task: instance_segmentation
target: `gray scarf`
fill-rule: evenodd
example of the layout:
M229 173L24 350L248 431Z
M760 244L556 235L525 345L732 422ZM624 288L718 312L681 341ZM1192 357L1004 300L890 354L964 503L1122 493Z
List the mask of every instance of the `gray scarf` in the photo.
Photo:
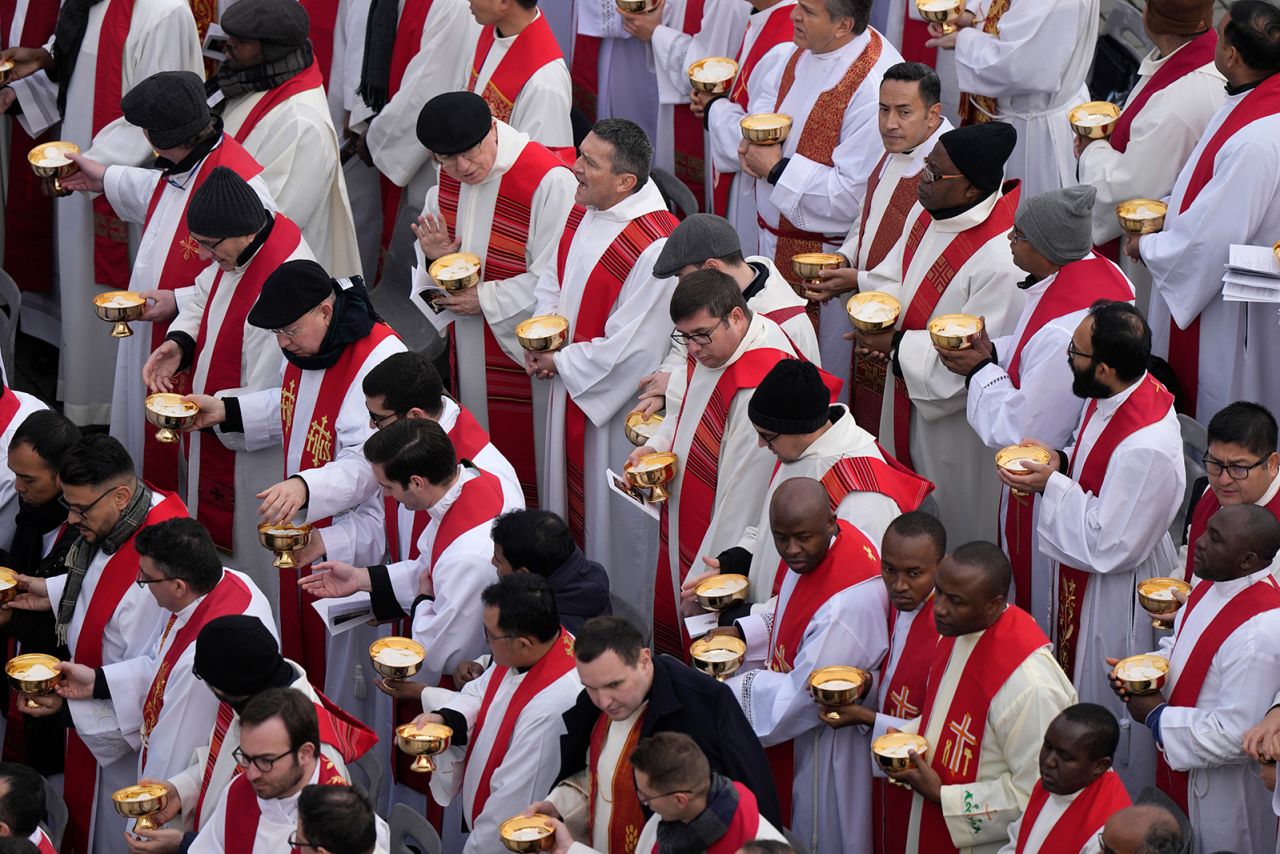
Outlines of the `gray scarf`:
M311 65L313 61L312 45L309 40L301 47L280 59L267 61L253 67L239 70L232 69L229 63L224 62L215 75L205 83L206 93L210 95L220 90L225 99L272 89L284 83ZM213 108L218 114L225 107L225 100Z
M723 837L728 830L738 807L739 793L730 780L713 771L705 810L688 823L660 821L657 828L658 851L662 854L702 854Z
M68 644L67 635L81 588L89 566L99 550L111 556L131 538L143 524L150 510L152 495L152 490L139 479L135 492L114 527L100 542L90 544L81 535L73 542L66 557L67 579L57 610L55 629L60 646Z

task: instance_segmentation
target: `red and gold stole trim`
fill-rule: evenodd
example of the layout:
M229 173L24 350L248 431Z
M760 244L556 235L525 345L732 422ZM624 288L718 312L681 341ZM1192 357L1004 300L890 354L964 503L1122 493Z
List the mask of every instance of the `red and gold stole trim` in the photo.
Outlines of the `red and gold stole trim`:
M123 67L125 50L132 22L134 0L108 0L97 42L97 58L92 111L92 133L94 137L111 122L122 116L121 100L123 96ZM127 225L115 212L103 193L91 201L94 227L94 251L93 255L94 281L101 286L116 289L127 288L130 275Z
M612 806L608 831L608 851L623 854L633 854L637 846L640 832L647 820L636 792L633 770L629 758L639 739L643 725L643 711L633 724L625 740L608 789ZM588 833L593 835L596 817L595 807L599 791L600 780L598 770L608 731L614 724L603 712L598 717L590 735L589 754L590 790L588 796Z
M1020 193L1020 181L1006 181L1001 189L1003 194L983 221L955 235L940 255L933 261L916 287L913 297L900 322L901 330L923 330L954 277L971 258L989 241L1009 231L1012 227ZM895 454L898 460L908 467L914 469L910 454L910 426L913 407L905 380L895 375L893 389L893 423ZM929 226L934 221L927 211L922 211L910 230L905 247L902 268L904 285L915 254Z
M1178 50L1166 60L1140 91L1128 101L1116 122L1107 143L1118 152L1125 153L1129 142L1132 124L1151 97L1185 76L1214 61L1218 35L1215 29L1211 27Z
M481 95L489 105L494 117L509 124L515 102L525 84L541 68L557 59L562 59L563 55L545 16L539 14L527 27L518 34L494 70ZM496 38L495 25L486 25L481 31L471 66L467 87L469 91L475 92L479 75Z
M478 782L475 797L468 816L469 826L474 826L488 799L493 774L504 761L516 723L522 711L533 701L536 696L574 668L573 637L562 628L559 638L542 658L527 671L500 715L497 732L485 758ZM474 730L468 737L467 761L471 759L471 750L478 741L488 719L495 696L508 671L507 667L499 665L494 668L484 695Z
M229 703L220 702L202 775L201 785L195 811L194 826L199 829L204 805L215 767L231 723L235 717L235 713Z
M992 120L991 116L996 115L998 108L997 98L961 92L958 109L961 125L984 123ZM981 25L981 32L999 39L999 22L1002 16L1009 8L1010 0L993 0Z
M225 850L251 854L255 849L258 826L261 819L261 809L252 785L245 775L240 774L229 784L225 813L224 838ZM317 754L317 760L320 766L318 785L348 785L348 781L342 777L331 760L323 754Z
M1109 769L1079 792L1067 809L1057 820L1035 854L1078 854L1096 835L1114 813L1131 805L1132 801L1124 785L1116 773ZM1031 832L1048 798L1048 794L1038 779L1030 795L1028 804L1023 816L1015 854L1032 854L1027 847Z
M1109 420L1083 460L1077 459L1081 441L1097 408L1097 399L1090 400L1085 410L1083 421L1077 433L1077 443L1073 452L1069 470L1083 490L1096 496L1101 492L1111 457L1119 444L1126 438L1141 429L1160 421L1172 408L1173 396L1148 373ZM1077 642L1081 624L1081 614L1091 573L1060 563L1057 596L1058 606L1056 654L1059 662L1069 677L1073 677Z
M943 785L957 785L976 781L990 703L1014 671L1036 650L1048 645L1048 639L1028 614L1015 606L1009 606L996 622L983 633L966 660L949 708L945 713L939 744L933 745L928 761L941 778ZM926 687L925 702L919 725L919 733L927 732L931 718L936 713L935 702L955 645L956 637L941 637L935 648ZM919 851L956 853L940 806L924 800L919 829Z
M627 277L643 252L655 241L669 236L679 221L665 209L638 216L628 224L603 253L585 283L576 318L571 320L574 330L571 343L580 343L604 337L606 324ZM585 483L584 476L586 416L570 397L566 402L565 424L568 525L581 548L585 541ZM585 209L575 205L569 215L557 252L557 271L562 288L568 253L578 226L585 214Z
M705 195L705 166L704 133L701 118L694 115L687 101L674 105L673 114L674 174L694 195L701 205ZM691 36L697 35L701 28L705 0L686 0L682 32Z

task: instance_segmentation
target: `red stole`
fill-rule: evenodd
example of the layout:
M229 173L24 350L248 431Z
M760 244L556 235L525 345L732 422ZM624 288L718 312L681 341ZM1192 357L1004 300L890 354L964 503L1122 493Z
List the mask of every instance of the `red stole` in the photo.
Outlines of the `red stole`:
M107 624L114 616L125 594L137 578L139 557L134 542L136 532L111 557L103 568L92 598L89 602L72 653L72 660L91 668L103 666L103 636ZM73 729L68 731L64 794L71 816L63 846L65 854L88 854L90 820L93 812L98 766L94 756ZM188 516L187 511L179 496L168 494L151 508L139 529L170 519Z
M927 762L940 775L943 785L957 785L976 781L990 703L1012 674L1036 650L1048 644L1048 640L1027 612L1011 605L979 639L966 661L949 708L945 714L940 744L931 745ZM919 851L956 853L939 805L925 801L923 805L919 833ZM942 636L935 648L927 682L924 707L918 730L922 734L928 731L940 683L947 670L956 639Z
M123 94L123 68L125 49L131 26L134 0L108 0L97 42L97 57L92 114L92 133L95 137L103 128L122 115L121 102ZM91 201L94 226L94 281L105 288L122 289L127 287L131 268L129 261L127 225L120 219L104 195L100 195Z
M309 35L312 45L314 59L313 66L318 67L322 74L322 81L327 90L330 85L330 78L334 48L334 38L340 5L339 0L298 0L307 12L310 22Z
M856 491L880 493L893 500L904 514L919 508L920 504L935 488L932 482L916 474L883 451L877 443L877 448L885 458L883 461L869 456L844 457L836 462L820 480L831 499L833 510L851 493Z
M544 655L527 672L502 711L495 737L485 757L478 782L475 798L468 816L468 825L472 828L484 809L490 791L492 775L504 760L517 721L521 713L538 694L574 668L573 637L562 628L559 638ZM495 695L509 668L498 664L494 668L485 692L474 729L468 736L467 760L471 759L471 749L478 742L489 715Z
M693 114L688 100L673 106L674 171L677 178L684 183L701 205L705 197L705 168L704 131L701 119ZM705 0L686 0L682 32L694 37L701 29Z
M989 241L1011 230L1020 195L1020 181L1006 181L1000 190L1003 194L983 221L955 235L940 255L933 261L916 287L912 300L903 313L899 328L903 330L924 330L953 278L972 257ZM910 454L910 429L913 406L905 379L894 376L892 417L896 458L903 464L914 469ZM932 219L928 211L922 211L909 232L904 250L902 273L904 284L916 252Z
M752 791L737 781L731 781L739 797L738 807L728 828L723 836L708 847L707 854L735 854L744 844L756 840L761 820L757 800ZM652 853L658 854L659 850L656 841Z
M1189 528L1187 558L1184 577L1190 579L1194 574L1193 561L1196 543L1206 530L1209 519L1220 509L1221 505L1215 493L1210 488L1206 489L1196 505ZM1280 491L1264 507L1280 520Z
M272 230L238 281L214 339L209 339L209 309L223 284L224 271L218 269L211 284L196 338L195 359L210 351L209 368L204 383L193 391L203 393L242 386L241 361L248 314L256 300L267 277L289 258L301 242L301 233L296 224L281 213L275 213ZM197 519L205 525L217 545L229 551L232 547L235 498L235 452L216 441L200 442L199 480L195 487L198 496Z
M38 851L42 854L59 854L49 838L41 828L37 828L35 835L39 841L36 843Z
M574 39L570 69L572 93L572 105L582 111L589 122L594 123L597 119L597 110L599 83L599 57L602 41L602 37L576 34Z
M509 123L515 102L525 83L541 68L557 59L564 58L546 17L540 14L527 27L518 34L496 67L481 93L496 119ZM467 89L475 92L479 74L496 39L496 30L492 24L482 28L471 66Z
M218 708L214 727L201 778L201 784L194 814L194 827L199 828L204 805L214 770L229 728L236 715L229 703L221 702Z
M1215 160L1222 147L1230 138L1253 122L1280 112L1280 74L1273 74L1254 88L1233 108L1202 150L1194 167L1179 207L1179 214L1183 213L1193 204L1199 193L1214 178ZM1188 414L1195 417L1198 386L1199 347L1199 315L1183 331L1171 317L1168 361L1186 394Z
M1257 615L1280 607L1280 589L1268 572L1261 579L1233 596L1212 619L1195 640L1192 651L1179 671L1169 673L1173 687L1168 696L1168 706L1196 707L1203 684L1216 653L1232 634L1245 623ZM1157 753L1157 786L1176 801L1184 813L1188 814L1188 773L1174 770L1167 764L1164 752ZM1175 639L1174 650L1188 618L1214 583L1202 580L1193 590L1184 609Z
M358 391L357 375L372 352L386 339L396 335L385 323L377 322L367 336L346 346L335 364L324 370L308 426L298 472L321 467L334 459L337 452L337 423L345 398L354 389ZM315 599L297 585L298 578L311 573L309 566L280 570L280 610L282 655L302 664L312 684L323 684L325 669L325 647L327 632L323 622L308 604ZM281 390L281 416L285 454L285 478L297 473L288 470L294 423L294 408L302 377L302 369L290 362L285 367ZM313 522L314 527L328 526L330 519Z
M405 0L399 16L392 52L388 90L388 101L396 95L402 84L408 65L420 50L425 21L433 4L433 0ZM384 259L393 235L404 188L397 185L380 173L379 178L383 216L380 241L380 254Z
M1137 94L1128 101L1116 122L1108 141L1111 147L1121 153L1126 151L1130 136L1132 123L1153 95L1207 64L1212 63L1218 39L1216 29L1210 28L1168 57Z
M961 92L958 108L960 124L965 125L983 123L994 120L990 116L997 114L998 108L997 98L994 97ZM981 32L999 38L999 22L1003 14L1009 10L1010 0L993 0L981 25Z
M7 430L20 408L20 402L16 394L6 385L0 384L0 433Z
M643 711L633 725L623 745L606 797L612 804L608 834L608 850L622 854L633 854L641 831L647 820L642 809L636 792L633 769L629 758L637 743L643 726ZM600 783L598 770L608 731L615 724L602 712L592 728L589 745L588 762L590 789L588 796L588 832L593 834L596 817L595 809Z
M225 811L224 842L225 850L250 854L254 851L261 814L261 808L252 785L244 774L239 774L230 783L227 790ZM322 754L318 754L319 772L318 785L348 785L348 781L341 776L332 761Z
M1100 495L1112 454L1124 439L1141 429L1158 422L1169 412L1173 402L1172 395L1148 373L1124 402L1118 408L1088 451L1087 459L1081 461L1076 458L1088 425L1097 408L1097 400L1092 398L1087 405L1071 460L1070 471L1083 490L1095 496ZM1081 627L1081 615L1091 573L1063 564L1059 567L1057 644L1056 654L1060 664L1069 677L1073 676L1077 641Z
M1113 814L1131 805L1131 798L1116 773L1109 769L1078 793L1076 797L1055 823L1053 828L1037 850L1037 854L1076 854L1093 839ZM1038 779L1031 792L1028 805L1023 815L1015 854L1032 854L1026 847L1032 830L1041 811L1049 796Z
M545 177L555 169L567 167L552 151L531 140L524 147L510 168L501 176L488 235L477 234L464 248L484 255L484 280L498 283L528 272L527 255L534 195ZM531 380L522 365L517 365L498 343L482 315L488 418L495 444L514 465L529 507L537 507L537 456L535 451ZM439 177L438 204L451 238L456 238L461 184L442 170ZM456 338L450 335L450 359L454 388L458 388ZM505 56L499 70L508 66Z
M640 215L629 223L602 254L584 285L576 317L571 319L573 344L604 337L606 324L628 275L645 249L655 241L666 238L674 229L678 220L664 209ZM585 541L585 454L586 416L570 397L566 402L565 416L567 521L577 543L581 548ZM562 288L568 253L586 209L575 205L569 215L557 252L557 273Z
M321 743L334 748L346 764L354 762L375 745L379 738L368 726L339 707L322 693L315 690L317 700L314 705L316 709Z
M1054 279L1039 299L1016 345L1008 365L1007 374L1015 388L1020 388L1020 360L1026 344L1052 320L1087 308L1100 299L1129 302L1133 301L1133 291L1128 281L1117 266L1105 258L1100 256L1070 263L1060 268ZM1017 495L1010 492L1008 508L1001 527L1002 543L1011 560L1015 584L1016 604L1026 610L1031 608L1033 545L1033 517L1034 495Z
M256 128L259 122L275 108L296 95L323 86L322 74L318 67L318 57L310 65L283 83L265 92L253 107L234 135L234 139L243 145Z

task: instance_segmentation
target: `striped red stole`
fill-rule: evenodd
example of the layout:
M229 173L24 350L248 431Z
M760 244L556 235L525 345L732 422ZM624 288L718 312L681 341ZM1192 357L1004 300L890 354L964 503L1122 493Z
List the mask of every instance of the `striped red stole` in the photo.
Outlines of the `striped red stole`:
M1132 801L1123 783L1113 770L1108 769L1080 792L1057 820L1034 854L1077 854L1087 846L1114 813L1131 805ZM1033 828L1048 798L1048 793L1038 779L1030 795L1028 804L1022 818L1015 854L1033 854L1027 847Z
M935 488L934 484L904 466L877 446L885 460L863 455L840 458L820 480L831 499L833 510L852 492L877 492L893 500L903 513L914 511Z
M471 235L463 249L484 256L484 280L500 284L504 281L528 272L529 242L534 195L546 176L554 170L567 168L555 153L538 143L529 140L508 170L501 176L488 235ZM516 469L528 506L537 507L537 455L535 451L531 377L501 347L482 314L487 414L493 441ZM439 177L438 204L451 238L458 239L457 227L461 190L461 183L442 170ZM458 389L456 333L450 337L450 362L454 388ZM540 223L540 227L551 227L553 223Z
M509 123L515 102L524 86L541 67L564 57L545 16L540 14L518 34L492 73L481 94L497 120ZM495 25L486 25L481 31L470 69L467 90L475 92L478 78L496 38Z
M122 116L121 100L123 95L123 67L126 45L131 27L134 0L109 0L102 20L96 47L96 62L91 127L94 138L109 124ZM119 290L127 287L131 269L128 252L128 227L111 206L104 193L92 200L94 235L93 257L94 281L101 286Z
M636 792L633 770L630 760L643 728L644 712L641 712L631 728L623 744L605 799L612 804L607 838L609 851L631 854L635 851L640 833L647 820ZM600 791L599 767L608 732L615 724L602 711L593 726L589 742L588 763L590 783L588 798L588 834L593 834L596 818L595 807Z
M207 375L197 394L242 386L241 362L248 314L256 300L267 277L289 258L301 242L301 233L296 225L280 213L275 213L272 230L239 279L213 341L209 340L209 309L223 284L224 271L217 272L211 285L197 334L195 352L197 361L212 343ZM236 453L219 442L207 438L200 443L200 478L194 486L197 492L197 518L206 526L216 544L229 551L233 545Z
M1077 433L1069 470L1081 489L1095 496L1100 495L1111 457L1120 443L1135 432L1160 421L1172 408L1173 396L1148 373L1111 417L1082 460L1077 458L1082 441L1090 421L1097 409L1097 399L1091 399L1086 407L1082 423ZM1081 628L1081 617L1091 573L1061 563L1059 567L1056 652L1059 663L1069 677L1073 677L1077 643Z
M194 815L194 826L199 829L201 816L215 767L231 723L235 717L235 713L229 703L222 701L219 705L202 775L201 784Z
M961 126L992 121L991 115L997 114L998 108L997 98L989 96L961 92L958 107L959 118ZM1003 14L1009 10L1010 0L992 0L981 26L981 32L999 38L999 22Z
M686 100L673 106L674 171L676 176L693 194L701 205L705 196L705 167L704 132L701 119L693 114L690 103ZM705 0L685 0L684 16L681 31L690 36L696 36L701 29Z
M606 323L620 294L626 279L645 249L657 240L667 238L679 221L665 209L642 214L631 221L604 251L584 285L576 317L570 319L573 330L572 343L580 343L604 337ZM566 402L565 425L568 524L579 546L583 548L585 541L585 452L586 416L570 397ZM568 253L586 209L575 205L569 215L557 252L557 273L562 289Z
M594 123L597 119L597 112L599 81L599 57L602 44L602 37L577 34L574 39L570 69L571 73L572 101L573 106L581 111L589 122Z
M224 850L252 854L255 849L259 824L261 820L261 808L254 789L247 776L240 774L228 786L226 798L224 834ZM318 785L348 785L348 781L342 777L331 760L321 753L316 753L316 760L319 765Z
M1006 181L1001 189L1003 194L983 221L953 236L945 249L934 259L915 288L914 294L899 323L902 330L924 330L951 282L964 265L989 241L1007 232L1012 228L1020 194L1020 181ZM913 409L908 388L903 378L895 375L893 386L893 424L895 457L907 467L914 469L910 454L910 426ZM909 232L905 246L902 267L902 278L904 285L915 254L928 228L933 221L928 211L922 211Z

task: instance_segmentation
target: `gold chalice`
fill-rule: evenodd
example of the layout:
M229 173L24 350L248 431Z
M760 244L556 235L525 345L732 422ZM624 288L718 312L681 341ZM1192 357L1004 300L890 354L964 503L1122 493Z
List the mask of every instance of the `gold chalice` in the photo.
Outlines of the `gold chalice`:
M424 773L434 771L436 767L431 757L449 749L453 730L444 724L430 723L418 728L412 722L397 727L395 731L397 746L401 752L415 757L410 770Z
M956 28L953 23L964 11L964 0L916 0L916 6L923 19L929 22L941 24L942 34L950 34L955 32Z
M945 349L965 349L971 346L970 337L978 333L983 327L981 319L972 315L960 314L946 314L934 318L928 322L928 331L934 344Z
M687 70L693 90L711 94L724 94L737 73L739 66L735 60L725 57L707 57L692 63Z
M1160 690L1167 679L1169 662L1162 657L1150 654L1140 654L1121 659L1114 667L1114 675L1122 681L1127 691L1135 695L1149 694Z
M163 809L167 803L167 791L164 785L156 784L138 784L115 791L112 795L113 805L118 813L127 818L136 818L133 831L154 830L158 828L151 816Z
M1068 114L1068 120L1074 132L1082 138L1093 140L1106 139L1112 134L1121 109L1115 104L1105 101L1090 101L1072 108Z
M1175 597L1175 590L1187 595L1191 593L1191 585L1180 579L1161 577L1156 577L1140 581L1137 586L1137 592L1140 604L1148 613L1167 615L1175 614L1184 604ZM1170 627L1168 623L1153 619L1152 627L1166 629Z
M690 648L690 655L694 667L722 682L739 669L744 659L746 651L746 643L737 637L721 635L703 637L692 642Z
M65 141L52 141L33 147L28 154L28 160L35 174L40 177L54 179L54 191L59 195L68 195L70 191L64 191L59 180L78 171L78 166L65 155L69 153L78 155L81 150L76 144Z
M312 526L306 524L297 526L287 523L265 523L258 526L259 539L262 545L275 553L274 567L285 569L291 569L297 566L292 553L305 547L309 542Z
M180 438L178 431L187 430L192 426L199 413L198 404L184 400L181 395L172 393L156 393L148 396L145 400L145 417L147 422L158 428L154 438L163 443L177 443Z
M865 332L874 333L884 331L895 324L901 312L901 305L897 299L885 293L873 291L854 294L846 303L846 309L854 327Z
M58 670L59 660L51 655L35 653L30 653L17 656L6 663L6 671L11 687L20 692L29 696L42 696L51 693L63 676ZM29 699L24 702L27 709L37 709L41 706Z
M694 592L699 605L707 611L719 612L745 601L749 590L749 577L740 574L724 573L707 578L695 586Z
M1280 241L1277 241L1273 246L1273 253L1276 258L1278 263L1280 263Z
M145 309L145 299L135 292L127 291L110 291L98 294L93 299L95 313L99 318L113 324L110 336L119 338L130 337L133 333L127 322L140 320Z
M1126 201L1117 205L1116 210L1118 221L1124 231L1132 235L1143 235L1162 231L1168 205L1160 200L1138 198Z
M808 681L813 696L818 703L827 710L823 714L829 720L836 721L841 718L835 709L857 702L862 698L870 684L870 675L860 668L849 666L828 666L813 670Z
M619 11L625 13L638 14L650 12L654 7L649 4L648 0L615 0L615 6Z
M15 65L15 63L11 60L0 62L0 85L3 85L7 84L9 77Z
M746 116L739 121L743 137L748 143L759 145L779 144L786 139L792 126L792 119L789 115L773 113L759 113Z
M425 648L416 641L401 637L385 637L374 641L368 649L373 668L385 679L396 680L404 680L416 674L420 669L425 656Z
M794 272L802 279L806 288L799 291L799 295L812 300L816 296L807 290L807 286L821 284L822 279L819 273L823 270L833 270L846 266L846 259L841 255L834 253L801 253L791 257Z
M518 342L523 349L535 352L557 351L566 342L568 333L568 320L564 316L554 315L535 316L518 324L515 331Z
M903 732L893 732L878 737L872 743L871 749L879 765L887 772L902 772L913 766L908 752L914 750L921 760L925 758L929 747L928 742L921 736Z
M1022 460L1027 460L1044 465L1048 465L1053 455L1049 450L1041 446L1025 444L1006 446L995 454L995 462L997 467L1016 475L1026 474L1027 470L1022 465ZM1022 496L1026 493L1016 490L1011 490L1015 495Z
M19 593L17 573L13 570L5 567L0 567L0 605L7 603L13 600Z
M517 816L504 821L499 827L500 839L507 850L520 853L548 851L554 846L555 828L550 819L542 814L531 816Z
M627 438L634 446L641 447L646 445L665 418L660 414L656 414L646 417L637 410L629 414L624 424L624 431Z
M428 273L445 291L454 292L474 287L480 282L482 265L478 256L467 252L458 252L445 255L430 264Z
M649 503L658 503L669 499L669 492L665 485L674 478L677 470L678 457L674 453L663 452L644 456L633 465L624 468L624 477L635 487L650 489Z

